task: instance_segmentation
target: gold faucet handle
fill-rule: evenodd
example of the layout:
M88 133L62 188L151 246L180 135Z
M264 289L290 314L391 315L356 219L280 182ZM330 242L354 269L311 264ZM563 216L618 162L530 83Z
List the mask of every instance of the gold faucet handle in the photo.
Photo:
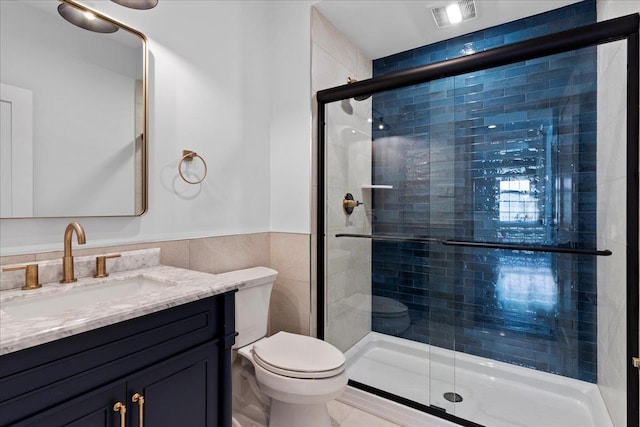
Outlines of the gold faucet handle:
M121 254L108 254L110 255L96 256L96 274L92 277L99 278L108 277L108 274L106 270L106 259L111 258L116 258L121 256Z
M25 283L21 290L28 290L37 289L43 286L39 283L38 270L38 264L27 264L29 265L10 267L6 267L1 270L6 271L10 271L25 270Z
M355 207L363 205L364 203L354 200L350 200L344 199L343 202L343 207L346 208L355 208Z

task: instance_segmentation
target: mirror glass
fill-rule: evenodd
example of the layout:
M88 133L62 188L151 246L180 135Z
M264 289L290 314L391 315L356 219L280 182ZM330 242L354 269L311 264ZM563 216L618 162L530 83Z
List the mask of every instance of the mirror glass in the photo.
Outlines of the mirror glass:
M147 109L146 70L147 47L144 35L97 13L87 17L113 23L119 28L113 33L98 33L78 27L65 20L58 12L60 2L36 0L1 0L0 5L0 59L1 107L0 144L0 218L113 216L134 216L143 214L146 209L146 161ZM65 1L66 7L75 7L86 11L83 6Z

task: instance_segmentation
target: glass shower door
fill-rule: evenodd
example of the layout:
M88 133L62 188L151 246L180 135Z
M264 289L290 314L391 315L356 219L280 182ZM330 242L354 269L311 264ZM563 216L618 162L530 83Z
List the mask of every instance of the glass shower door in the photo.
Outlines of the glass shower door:
M362 234L371 234L370 220L365 211L366 206L356 204L363 201L362 184L370 181L371 159L371 126L369 122L370 99L356 105L352 99L333 103L327 105L326 152L327 175L325 197L326 214L325 271L326 282L325 287L326 312L324 329L326 340L345 352L371 331L371 241L367 239L340 239L335 236L346 231Z
M418 408L486 426L622 426L635 419L636 373L629 367L629 353L637 343L637 313L632 302L637 299L637 181L637 134L624 132L637 126L637 94L625 90L637 88L637 37L585 47L582 33L565 45L579 49L510 63L504 58L493 63L509 64L367 96L325 104L326 189L321 196L326 209L324 229L325 307L324 338L347 353L347 373L360 387ZM410 75L400 74L362 86L362 90L430 79L448 66L434 63ZM461 71L473 70L487 55L456 62ZM352 96L356 90L337 88L324 99ZM596 25L611 32L624 20ZM550 48L539 53L558 52Z
M454 413L455 396L454 371L455 362L453 295L453 250L433 242L454 237L455 224L452 217L455 207L456 177L451 174L455 159L453 98L446 96L454 90L454 79L445 79L377 94L365 100L348 99L326 105L326 182L325 201L326 235L325 298L326 302L325 339L347 353L347 371L352 381L396 395L422 406ZM431 358L435 348L438 357Z

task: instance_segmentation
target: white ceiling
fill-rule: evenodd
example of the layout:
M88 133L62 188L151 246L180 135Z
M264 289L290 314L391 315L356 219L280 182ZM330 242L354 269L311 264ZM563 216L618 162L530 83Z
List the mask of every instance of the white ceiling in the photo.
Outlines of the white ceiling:
M430 8L446 6L456 0L425 0L421 1L389 0L319 0L314 6L341 31L345 34L371 59L375 59L494 26L578 2L580 0L475 0L477 15L476 19L445 28L437 28Z

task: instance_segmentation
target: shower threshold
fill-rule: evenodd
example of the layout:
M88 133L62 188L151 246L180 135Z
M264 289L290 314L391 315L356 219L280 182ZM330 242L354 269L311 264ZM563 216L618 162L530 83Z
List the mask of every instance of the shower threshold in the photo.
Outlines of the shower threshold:
M424 405L444 409L449 414L490 427L610 427L612 424L596 384L590 383L461 353L374 332L370 332L346 352L348 376L352 380ZM463 399L451 399L452 395L446 393L454 393Z

